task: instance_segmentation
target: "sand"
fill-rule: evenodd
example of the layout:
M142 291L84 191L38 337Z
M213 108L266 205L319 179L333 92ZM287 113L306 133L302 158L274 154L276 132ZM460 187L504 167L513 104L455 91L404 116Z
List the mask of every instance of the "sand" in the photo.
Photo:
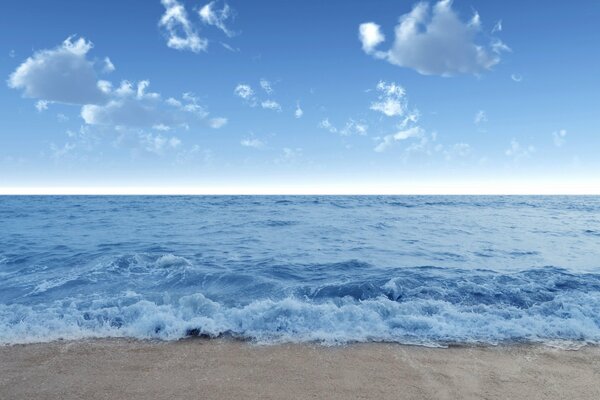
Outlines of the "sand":
M600 399L600 347L585 347L574 352L541 346L459 347L439 349L389 344L360 344L338 347L325 347L317 345L282 345L260 346L238 341L193 339L167 343L115 339L6 346L0 347L0 399L270 399Z

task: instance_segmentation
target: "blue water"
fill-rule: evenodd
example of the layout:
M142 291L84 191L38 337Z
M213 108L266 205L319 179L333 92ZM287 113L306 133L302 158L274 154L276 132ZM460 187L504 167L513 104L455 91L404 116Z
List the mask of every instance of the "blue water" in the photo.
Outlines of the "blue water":
M317 196L285 197L210 196L190 197L24 197L0 197L0 343L18 343L98 337L126 337L174 340L190 335L239 337L262 343L311 341L329 344L354 342L383 341L439 346L458 343L548 342L555 343L600 343L600 197L462 197L428 196L321 197Z

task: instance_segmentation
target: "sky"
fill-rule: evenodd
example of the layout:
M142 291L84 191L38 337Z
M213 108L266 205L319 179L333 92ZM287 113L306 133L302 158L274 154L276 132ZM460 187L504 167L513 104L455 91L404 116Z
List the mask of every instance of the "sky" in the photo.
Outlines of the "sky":
M0 18L0 75L5 78L0 90L0 193L401 193L600 193L600 54L599 1L591 0L567 2L457 0L421 2L404 0L343 1L292 1L106 0L99 2L72 0L26 0L5 3Z

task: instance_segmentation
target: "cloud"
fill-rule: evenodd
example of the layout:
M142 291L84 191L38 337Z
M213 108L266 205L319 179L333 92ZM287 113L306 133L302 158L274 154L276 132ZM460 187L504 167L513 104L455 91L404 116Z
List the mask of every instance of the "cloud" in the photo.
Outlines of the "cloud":
M299 119L300 118L302 117L304 113L298 102L295 110L294 113L295 118Z
M228 119L223 117L216 117L218 118L214 118L210 119L209 124L210 127L214 129L218 129L226 125L228 121Z
M415 109L409 112L406 92L403 87L394 82L388 83L381 81L375 86L378 93L378 100L371 103L370 109L374 111L380 112L388 117L395 117L399 118L396 127L397 131L395 133L386 135L382 138L377 138L379 142L374 149L377 152L383 152L392 145L397 142L406 140L412 138L423 138L425 134L425 130L416 124L419 120L420 116L419 110ZM365 129L366 134L366 124Z
M381 33L379 25L372 22L367 22L359 25L359 39L362 44L363 50L368 54L372 53L375 48L376 47L385 40L385 36Z
M264 109L274 110L279 112L282 111L282 107L277 101L270 99L261 99L257 96L255 91L250 85L243 83L236 85L234 90L234 94L244 100L249 105L252 107L259 105ZM268 94L274 93L273 91L271 83L265 79L261 79L259 83L262 89Z
M105 57L104 62L103 72L105 73L109 73L115 71L116 69L116 68L112 62L109 57Z
M470 145L466 143L456 143L448 149L444 151L445 156L446 160L450 160L454 158L461 157L466 157L470 155L472 151L472 149Z
M280 105L278 102L271 100L266 100L261 102L261 107L264 109L268 109L280 112L282 110Z
M344 127L339 131L340 135L344 136L348 136L354 134L362 136L366 135L368 130L368 125L363 122L358 122L352 119L349 119Z
M351 118L348 119L344 127L339 129L330 122L328 118L321 120L318 126L319 128L327 130L331 133L338 133L342 136L347 136L355 134L362 136L366 135L368 130L368 125L361 121L356 121Z
M497 32L501 32L503 28L502 24L502 20L498 20L491 31L492 35L493 34Z
M93 104L102 102L107 98L97 85L98 81L93 62L87 60L86 55L93 47L93 43L81 38L73 41L73 37L69 37L61 45L54 49L38 51L19 66L10 76L8 80L8 86L14 89L21 89L25 97L34 98L54 102L72 104Z
M226 35L230 37L235 34L225 25L226 20L234 16L233 10L226 2L220 10L215 8L216 1L212 1L200 9L198 13L203 23L214 26L223 31Z
M197 103L197 99L189 93L184 93L181 100L170 98L163 102L159 93L147 92L150 82L142 79L135 87L130 81L123 81L117 89L107 88L107 95L111 98L106 104L100 105L87 104L82 107L81 116L87 125L94 125L114 127L130 127L145 128L150 127L164 131L177 125L184 126L190 115L200 119L205 118L208 114L204 108Z
M371 110L378 111L389 117L400 116L404 114L406 110L405 90L400 86L393 82L389 84L383 81L381 81L377 84L376 89L379 93L378 97L378 101L372 103L370 107Z
M139 135L140 144L145 151L159 155L163 155L167 151L173 149L177 149L181 144L181 140L174 136L170 137L166 137L160 134L156 135L149 133L145 133Z
M523 79L522 75L514 73L512 74L511 75L511 79L516 82L521 82Z
M384 151L395 142L402 141L407 139L416 137L420 137L424 134L424 130L419 126L416 126L400 131L394 134L384 136L382 141L373 149L377 152L382 152Z
M252 147L250 148L260 149L264 147L264 142L258 139L254 138L246 138L241 141L240 144L245 147Z
M234 94L242 99L250 101L254 98L255 93L251 86L246 84L239 84L235 87L234 92Z
M260 85L263 90L268 94L272 94L274 90L272 88L271 84L268 80L264 79L261 79L260 81Z
M495 38L488 48L476 42L481 32L481 23L479 14L475 13L469 22L463 22L451 8L452 0L441 0L431 8L428 3L421 2L416 4L410 12L400 17L399 23L395 28L395 36L393 46L387 51L376 50L379 45L386 40L378 25L372 22L364 23L359 26L359 37L362 43L363 50L376 58L386 60L392 64L413 69L424 75L435 75L450 76L463 73L478 74L488 70L500 62L500 52L508 50L508 46Z
M563 129L552 133L554 145L557 147L562 147L566 141L567 131Z
M167 46L177 50L189 50L195 53L206 50L208 46L208 40L199 36L189 19L184 6L178 0L160 0L165 8L165 12L162 16L159 22L159 27L164 29L167 40Z
M159 124L152 126L152 129L160 131L169 131L172 129L171 127L164 124Z
M45 100L40 100L36 102L35 107L36 108L39 113L48 109L49 102Z
M326 118L319 122L318 127L324 129L328 130L331 133L337 133L337 128L332 125L328 118Z
M516 139L512 139L510 143L510 147L505 151L505 155L509 157L513 158L513 160L517 161L521 159L528 158L535 152L535 148L532 146L523 147Z
M303 152L302 148L290 148L286 147L282 149L282 155L274 160L276 164L290 164L294 163L299 160L303 156Z
M474 123L477 125L479 125L488 121L486 112L483 110L481 110L477 112L474 118Z

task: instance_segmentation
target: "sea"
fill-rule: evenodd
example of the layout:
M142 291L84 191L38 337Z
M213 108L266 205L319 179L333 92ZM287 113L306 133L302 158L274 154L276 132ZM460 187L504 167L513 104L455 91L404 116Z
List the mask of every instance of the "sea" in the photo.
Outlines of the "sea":
M208 338L228 337L260 344L292 342L343 345L359 342L386 342L430 346L538 343L574 348L600 342L600 197L566 196L0 196L0 345L111 337L171 341L193 336Z

